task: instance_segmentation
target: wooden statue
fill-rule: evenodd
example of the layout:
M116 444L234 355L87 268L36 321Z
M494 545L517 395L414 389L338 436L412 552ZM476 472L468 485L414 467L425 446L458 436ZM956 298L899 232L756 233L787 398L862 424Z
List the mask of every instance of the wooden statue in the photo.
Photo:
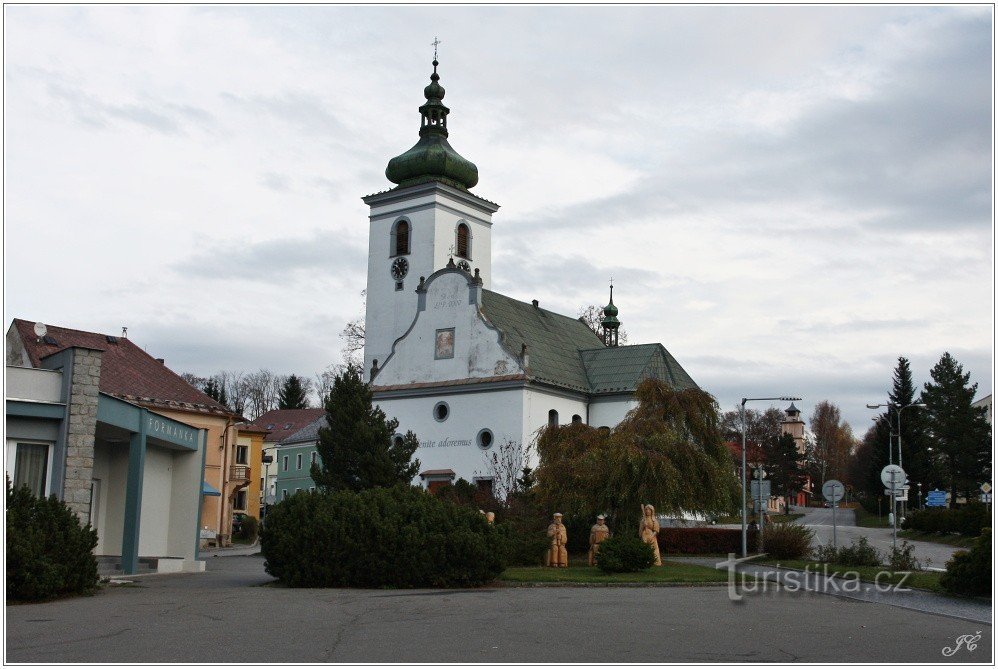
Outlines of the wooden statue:
M651 504L642 505L642 519L639 528L639 537L653 548L655 559L654 566L661 566L662 562L657 538L660 531L660 525L655 514L655 509Z
M487 521L490 525L495 523L494 522L495 518L495 513L491 511L485 513L485 516Z
M590 546L589 551L589 565L594 567L596 556L599 550L599 545L610 536L610 529L605 523L605 516L601 514L597 516L597 523L591 527L591 531L589 541Z
M545 566L554 567L568 567L567 542L567 532L566 528L562 523L562 513L555 513L553 516L553 522L548 526L547 535L550 539L550 546L545 559Z

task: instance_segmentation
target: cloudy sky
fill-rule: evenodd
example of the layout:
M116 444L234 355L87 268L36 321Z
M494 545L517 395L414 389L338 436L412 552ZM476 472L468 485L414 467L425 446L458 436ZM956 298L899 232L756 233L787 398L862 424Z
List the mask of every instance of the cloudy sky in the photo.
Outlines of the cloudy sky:
M386 162L415 143L434 36L440 36L441 83L446 87L451 144L480 168L476 193L501 205L493 225L493 289L575 316L582 305L605 302L611 274L621 318L632 343L660 341L726 409L745 396L800 394L805 415L822 399L834 401L859 434L871 423L865 403L885 400L897 356L909 356L919 384L945 350L954 354L986 395L991 391L994 324L991 8L867 7L505 7L5 7L4 298L5 327L14 317L115 334L128 325L130 337L179 372L268 369L310 375L340 360L342 325L362 313L368 227L362 196L388 188Z

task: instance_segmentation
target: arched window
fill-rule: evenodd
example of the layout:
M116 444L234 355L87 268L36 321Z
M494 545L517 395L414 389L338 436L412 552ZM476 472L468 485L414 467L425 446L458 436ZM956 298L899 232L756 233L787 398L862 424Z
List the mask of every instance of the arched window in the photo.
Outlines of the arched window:
M548 426L559 426L559 413L553 409L548 412Z
M410 253L410 227L408 221L403 219L398 221L395 226L393 241L393 256L398 255L406 255Z
M581 424L582 420L581 416L576 414L572 416L572 424Z
M470 249L470 228L464 223L460 223L457 228L456 253L459 257L471 260Z

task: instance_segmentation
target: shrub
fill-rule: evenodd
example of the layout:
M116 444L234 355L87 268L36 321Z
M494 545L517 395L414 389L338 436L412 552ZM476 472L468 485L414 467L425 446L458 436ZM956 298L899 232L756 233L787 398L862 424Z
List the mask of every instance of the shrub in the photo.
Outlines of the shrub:
M889 556L888 563L892 571L908 571L921 570L922 566L913 554L914 547L905 540L900 547L893 547Z
M767 524L763 533L764 552L771 557L781 559L799 559L808 557L811 553L811 544L815 533L806 526L793 523Z
M928 533L934 533L945 534L958 533L964 536L979 536L983 528L991 526L991 518L984 504L974 503L959 508L927 509L915 511L910 513L903 524L903 528Z
M246 515L243 519L240 525L239 536L240 539L252 542L257 538L259 531L260 524L257 518Z
M643 571L651 567L655 562L654 552L651 546L643 541L638 537L627 534L613 536L601 543L596 558L597 567L602 571L609 573L627 573Z
M96 589L99 579L96 559L92 552L97 543L97 533L90 526L82 527L77 516L65 504L53 495L48 498L37 498L24 486L14 489L7 481L6 534L6 569L7 597L12 600L39 600L72 594L83 594Z
M662 528L659 534L660 551L664 554L716 554L741 553L741 529L711 528L671 528ZM756 552L758 544L758 531L750 529L747 535L747 548L750 553Z
M980 536L970 551L958 551L946 564L946 573L940 578L940 585L947 591L957 594L979 596L992 594L991 529L985 529Z
M831 559L823 559L824 562L831 562L845 566L882 566L883 558L876 548L870 545L866 537L861 537L858 541L854 540L849 546L841 547L836 551L832 549L828 549L825 557Z
M444 587L478 585L493 581L504 568L507 547L498 529L488 523L478 511L436 498L418 488L399 486L391 488L373 488L361 491L311 492L293 496L274 506L261 535L261 547L267 572L292 587Z

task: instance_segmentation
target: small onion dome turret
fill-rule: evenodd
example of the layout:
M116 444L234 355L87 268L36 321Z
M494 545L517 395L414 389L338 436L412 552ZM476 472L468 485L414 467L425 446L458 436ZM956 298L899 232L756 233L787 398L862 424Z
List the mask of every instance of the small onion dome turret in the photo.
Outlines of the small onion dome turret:
M420 139L411 149L389 161L385 174L388 179L399 186L409 186L432 181L439 181L464 190L471 188L478 183L478 169L474 164L457 153L448 142L447 119L449 110L442 102L446 90L439 84L439 76L436 71L439 62L434 59L431 83L423 90L427 102L419 108L421 115Z
M618 309L613 303L612 295L613 287L611 284L610 291L610 297L609 304L603 308L604 317L601 323L604 328L615 329L620 326L620 321L617 319Z

